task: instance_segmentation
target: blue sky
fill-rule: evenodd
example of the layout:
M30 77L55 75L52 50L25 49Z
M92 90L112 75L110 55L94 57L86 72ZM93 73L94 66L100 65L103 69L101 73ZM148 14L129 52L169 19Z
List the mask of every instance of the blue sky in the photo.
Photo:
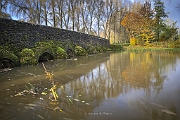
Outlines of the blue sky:
M180 28L180 8L177 8L178 4L180 5L180 0L162 0L162 3L163 1L166 8L165 9L166 12L170 12L169 16L168 14L169 18L170 18L174 21L177 21L177 24Z

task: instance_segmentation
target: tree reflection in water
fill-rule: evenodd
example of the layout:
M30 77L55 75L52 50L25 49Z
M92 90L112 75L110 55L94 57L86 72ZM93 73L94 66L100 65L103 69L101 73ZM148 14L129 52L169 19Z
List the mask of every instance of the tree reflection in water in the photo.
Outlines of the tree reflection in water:
M163 100L164 94L161 93L161 90L164 91L164 81L168 79L167 76L169 71L175 70L177 61L177 55L172 53L165 52L161 53L151 52L146 52L138 53L132 52L130 53L125 52L121 53L111 54L109 60L105 62L100 64L95 68L88 73L82 76L76 80L72 81L67 84L68 89L65 90L70 93L68 94L78 98L78 95L82 95L81 99L85 100L92 105L93 103L96 106L101 104L102 101L114 98L115 99L122 95L125 95L124 101L126 101L128 105L130 105L132 109L137 109L141 111L144 117L148 114L148 118L153 119L160 118L169 119L169 118L173 119L177 119L176 115L172 116L164 115L162 110L170 110L176 113L179 112L175 109L177 109L176 103L170 102L170 104L166 104L172 99L165 101ZM128 94L133 91L135 91L135 95L130 95ZM153 100L157 95L160 100ZM140 95L143 89L144 94ZM94 103L96 102L99 104Z
M38 66L17 68L17 71L12 71L6 74L0 74L3 79L1 86L1 95L0 99L1 101L0 110L4 109L11 114L12 118L18 119L35 118L42 119L40 118L53 119L68 119L107 120L111 119L115 120L117 119L140 120L148 119L153 120L161 119L166 120L176 120L180 119L180 109L179 104L180 98L179 94L180 90L180 80L179 82L180 74L180 55L169 52L122 52L118 53L102 54L91 56L79 57L77 61L69 60L54 61L46 63L47 70L53 71L54 76L54 80L58 82L64 86L64 89L58 87L57 90L58 98L56 102L49 101L48 96L37 95L32 97L31 95L22 96L22 98L14 97L10 97L14 88L14 91L24 88L24 80L27 76L33 85L37 85L40 80L42 86L48 88L49 84L47 80L45 80L44 72L42 66ZM17 87L10 86L12 83ZM32 76L28 76L30 72ZM15 80L7 80L11 78ZM8 92L5 95L4 92ZM2 118L6 118L3 115Z

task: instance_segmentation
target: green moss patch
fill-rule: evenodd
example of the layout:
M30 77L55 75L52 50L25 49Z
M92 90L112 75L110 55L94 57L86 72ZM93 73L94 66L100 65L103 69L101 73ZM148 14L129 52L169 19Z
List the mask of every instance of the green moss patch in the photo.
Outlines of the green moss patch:
M86 50L88 54L95 54L99 52L95 49L97 48L91 45L89 45Z
M20 54L20 61L22 65L33 65L37 64L37 60L35 56L35 54L33 50L28 48L26 48L22 50Z
M47 52L48 53L52 55L54 59L57 58L56 51L57 51L57 47L54 43L53 41L49 41L47 42L39 42L35 43L35 48L34 49L36 58L39 59L39 58L42 54Z
M106 52L107 50L107 48L102 46L96 46L96 50L101 53L102 52Z
M84 56L88 54L86 50L80 46L77 45L75 48L75 54L78 56Z
M57 57L57 59L62 59L67 58L67 54L65 50L63 48L59 47L58 46L56 51Z
M0 47L0 60L5 59L7 59L13 62L15 66L19 66L19 61L18 57L11 52L7 51L9 50L2 49L2 47Z

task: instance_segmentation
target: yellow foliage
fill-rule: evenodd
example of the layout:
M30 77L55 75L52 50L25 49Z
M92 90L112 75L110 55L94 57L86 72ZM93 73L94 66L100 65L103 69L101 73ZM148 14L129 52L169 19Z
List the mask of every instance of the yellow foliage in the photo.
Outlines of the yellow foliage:
M55 100L56 102L58 97L58 96L56 92L56 88L57 90L56 85L54 85L50 90L52 93Z
M52 73L46 71L46 79L53 80L53 75L54 75L52 71Z
M136 38L135 37L131 37L130 40L130 44L132 45L136 45Z
M154 34L152 30L153 22L154 21L150 18L148 18L144 17L137 13L129 12L123 19L121 22L121 25L125 27L127 32L128 32L130 37L141 37L140 41L138 42L145 42L151 40L153 40ZM138 41L131 38L130 39L130 43L133 45L135 45L137 42Z

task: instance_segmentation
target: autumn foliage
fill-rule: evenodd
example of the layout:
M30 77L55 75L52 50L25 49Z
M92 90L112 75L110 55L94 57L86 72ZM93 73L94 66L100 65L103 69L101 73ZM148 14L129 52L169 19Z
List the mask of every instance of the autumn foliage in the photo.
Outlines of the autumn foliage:
M121 22L121 25L126 28L127 33L128 32L130 39L130 43L133 44L143 44L143 45L147 43L152 40L154 40L154 34L153 29L154 21L151 17L152 15L150 10L149 9L149 5L148 7L147 3L143 6L142 6L141 10L138 12L130 12L126 14L126 15Z
M141 16L139 14L131 12L129 12L124 18L121 22L121 25L125 27L127 31L130 36L130 37L134 37L136 34L140 32L140 31L142 20Z

